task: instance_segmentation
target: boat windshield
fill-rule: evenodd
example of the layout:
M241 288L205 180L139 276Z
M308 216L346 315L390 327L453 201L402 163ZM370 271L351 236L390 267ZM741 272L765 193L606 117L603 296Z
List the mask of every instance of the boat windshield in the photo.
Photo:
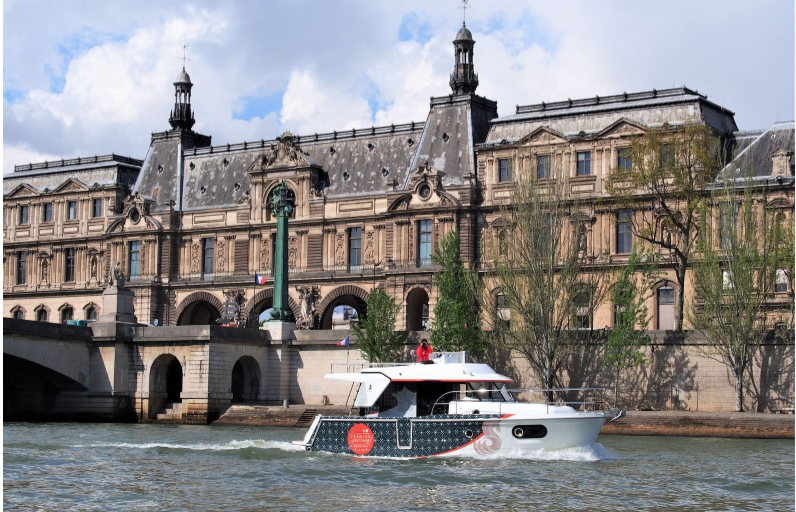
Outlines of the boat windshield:
M503 383L485 382L467 382L463 399L486 401L496 401L515 402L516 399Z

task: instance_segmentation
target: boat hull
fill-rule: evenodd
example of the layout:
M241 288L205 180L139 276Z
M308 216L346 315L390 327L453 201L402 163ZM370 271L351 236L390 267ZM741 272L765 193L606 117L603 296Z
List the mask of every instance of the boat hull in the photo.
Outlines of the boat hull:
M389 418L317 417L302 444L307 450L372 457L411 458L446 456L486 456L504 453L545 451L586 446L595 443L601 427L609 417L599 413L577 413L570 415L549 415L543 418L512 415L443 415L415 418Z

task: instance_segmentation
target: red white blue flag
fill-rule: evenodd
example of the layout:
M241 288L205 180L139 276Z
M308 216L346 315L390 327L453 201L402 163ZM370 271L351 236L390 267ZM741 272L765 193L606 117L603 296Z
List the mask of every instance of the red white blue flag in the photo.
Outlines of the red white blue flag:
M262 276L257 273L255 273L255 285L264 285L266 284L266 280L265 276Z
M349 336L346 336L346 338L340 342L337 343L337 346L348 346L350 345L350 341Z

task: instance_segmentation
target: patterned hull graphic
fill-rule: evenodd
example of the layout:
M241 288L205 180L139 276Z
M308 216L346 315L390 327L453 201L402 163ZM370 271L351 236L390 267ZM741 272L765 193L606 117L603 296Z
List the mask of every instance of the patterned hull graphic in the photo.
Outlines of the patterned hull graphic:
M500 427L495 420L502 417L497 415L436 415L419 418L376 418L322 417L306 450L366 456L400 458L415 458L447 454L472 445L477 453L483 455L492 453L500 448L501 442L498 435Z

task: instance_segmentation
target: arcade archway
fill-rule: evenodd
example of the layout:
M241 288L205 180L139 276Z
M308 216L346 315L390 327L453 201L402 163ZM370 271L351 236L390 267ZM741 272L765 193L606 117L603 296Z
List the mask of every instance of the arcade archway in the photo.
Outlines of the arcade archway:
M335 313L335 309L338 308L338 317L346 306L357 313L355 314L360 320L366 317L367 311L366 301L368 293L356 286L347 285L334 290L326 296L317 309L321 312L320 329L332 329ZM349 312L349 316L352 316L353 312ZM338 307L343 306L343 308Z
M176 316L176 325L217 325L215 321L221 316L222 304L218 298L207 292L197 292L191 294L182 301L177 309Z
M176 356L169 354L162 354L153 362L150 370L149 389L149 417L153 419L165 404L181 403L181 395L183 388L183 368Z
M257 401L259 398L259 392L261 380L261 372L260 367L256 360L250 356L243 356L236 361L232 371L231 382L232 402Z
M421 288L414 288L408 295L406 301L406 328L410 331L423 331L428 330L429 325L429 296L425 289Z

